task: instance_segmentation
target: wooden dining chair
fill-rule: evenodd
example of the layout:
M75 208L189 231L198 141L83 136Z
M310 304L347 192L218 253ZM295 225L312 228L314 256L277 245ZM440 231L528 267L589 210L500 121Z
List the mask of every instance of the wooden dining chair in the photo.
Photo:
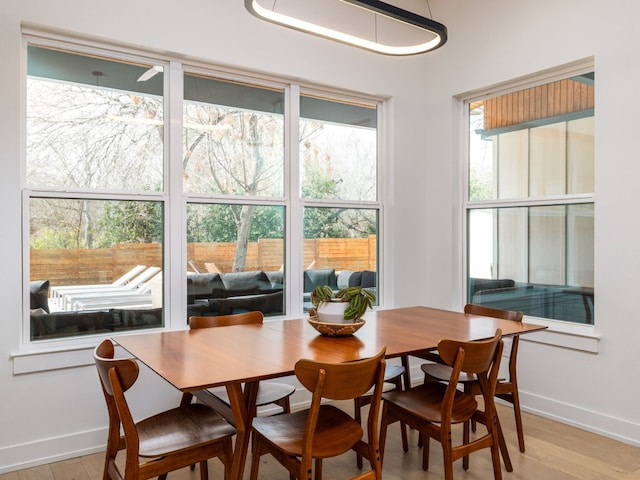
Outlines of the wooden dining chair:
M444 362L452 368L448 383L430 382L400 392L394 391L384 393L380 434L380 450L384 453L388 425L397 421L402 421L418 431L423 441L423 469L428 470L430 437L442 444L445 480L453 480L453 462L461 458L468 457L470 453L486 448L490 449L495 480L501 480L502 476L500 461L498 426L495 411L494 396L503 344L501 338L502 331L498 329L493 338L488 340L468 342L449 340L441 340L438 345L438 350ZM475 419L486 426L486 434L470 441L467 429L463 436L462 443L454 446L452 440L452 425L468 423L471 419ZM457 389L458 379L462 373L475 375L480 383L484 402L484 409L480 410L475 396ZM468 463L463 463L464 469L468 468Z
M326 363L303 359L295 364L295 374L302 385L312 393L311 406L306 410L276 416L255 418L252 425L253 444L251 480L257 480L261 455L270 454L289 471L290 477L302 480L311 480L313 474L316 480L322 479L322 459L339 455L353 449L369 460L371 473L363 474L356 478L381 479L381 471L378 429L378 422L384 378L386 346L376 356L366 359L341 363ZM322 404L323 400L349 400L365 395L373 387L373 392L367 422L367 440L363 441L364 433L362 426L346 412L329 403Z
M214 411L203 404L192 404L165 411L137 422L133 420L125 394L135 383L139 374L139 366L133 358L115 359L113 342L105 340L95 348L94 357L109 415L108 435L103 480L142 480L154 477L165 478L167 473L196 463L201 465L201 480L208 479L207 459L219 457L225 468L225 478L229 478L233 453L231 440L236 430ZM126 448L123 476L116 463L116 455ZM124 433L121 437L121 426Z
M508 362L508 378L499 378L496 387L496 396L513 405L519 448L521 452L525 452L524 434L519 397L517 378L517 357L519 342L519 336L513 336ZM464 309L464 313L504 319L522 323L523 313L518 311L501 310L474 304L467 304ZM447 381L450 376L450 367L440 364L422 364L421 368L425 375L425 381ZM480 396L480 386L474 377L461 375L459 382L463 384L465 392ZM502 448L504 461L509 464L505 444Z
M281 408L283 413L290 413L290 397L295 391L295 386L284 383L269 381L264 381L259 384L257 395L256 405L251 407L255 409L250 413L250 417L255 416L257 407L273 404L277 405ZM263 314L259 311L251 311L237 314L214 316L193 316L189 318L189 324L191 329L219 327L244 324L263 324ZM212 395L224 403L229 407L230 403L225 387L206 390L208 395ZM199 400L207 403L207 395L198 395ZM190 401L189 394L183 395L183 403Z
M393 389L401 391L403 389L402 380L405 370L402 365L387 364L385 370L384 379L384 383L393 385ZM361 409L365 406L370 404L372 397L371 393L369 391L367 394L354 399L354 417L361 425ZM401 424L401 435L404 452L408 451L408 440L406 426L407 425ZM356 456L356 463L358 468L363 468L363 460L361 455L357 453Z

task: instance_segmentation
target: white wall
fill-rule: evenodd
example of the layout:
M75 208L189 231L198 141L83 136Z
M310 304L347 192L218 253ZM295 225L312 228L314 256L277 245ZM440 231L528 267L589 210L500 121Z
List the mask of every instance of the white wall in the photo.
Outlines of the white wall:
M640 170L635 141L637 87L640 70L640 31L633 22L640 16L640 5L634 0L562 0L487 0L481 1L431 0L433 15L449 27L449 43L437 51L417 57L387 58L264 23L246 13L241 0L193 0L186 2L113 0L109 3L74 0L24 0L0 4L0 170L0 222L5 233L0 238L0 303L3 307L0 346L0 473L101 449L105 437L106 414L93 365L14 376L14 355L25 352L20 344L21 312L20 114L21 110L21 22L102 38L292 78L299 78L347 89L390 96L390 165L385 173L386 188L385 261L386 306L425 305L447 308L462 307L458 153L461 148L456 95L594 55L596 66L596 334L602 336L597 354L532 342L524 343L519 363L524 407L640 446L640 409L636 407L640 387L625 374L639 363L634 354L640 328L634 309L640 266L636 237L640 232L637 215L632 214ZM177 403L178 394L148 371L143 374L146 396L141 395L141 413ZM89 349L77 352L90 364Z

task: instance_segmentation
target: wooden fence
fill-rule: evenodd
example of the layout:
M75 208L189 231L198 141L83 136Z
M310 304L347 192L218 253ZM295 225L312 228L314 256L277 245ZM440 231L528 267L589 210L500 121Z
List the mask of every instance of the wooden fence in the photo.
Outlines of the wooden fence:
M30 254L30 276L32 280L50 280L52 286L61 285L101 284L110 283L131 269L134 265L162 266L162 246L158 244L119 244L107 249L31 249ZM337 270L376 270L377 256L377 247L376 236L372 235L366 238L342 239L325 238L304 240L304 267L311 269L335 268ZM187 248L187 261L199 270L204 272L214 268L221 272L231 272L235 255L235 243L215 243L188 243ZM255 270L274 271L279 270L284 263L284 241L280 239L262 239L248 245L244 271Z

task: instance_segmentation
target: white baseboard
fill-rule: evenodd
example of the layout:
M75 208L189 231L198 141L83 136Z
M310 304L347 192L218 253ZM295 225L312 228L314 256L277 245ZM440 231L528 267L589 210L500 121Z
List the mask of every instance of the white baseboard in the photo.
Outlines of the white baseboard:
M102 451L106 448L107 427L99 429L43 439L32 442L18 444L0 448L0 474L15 471L95 453Z
M521 407L524 411L610 438L633 446L640 447L640 424L631 422L627 420L605 415L570 404L560 402L556 400L543 397L521 390L520 395Z
M626 420L606 415L574 405L560 402L554 399L544 397L520 390L520 401L522 410L543 417L581 429L634 446L640 447L640 424L630 422ZM410 371L413 386L422 383L423 373L420 368L421 360L412 358Z

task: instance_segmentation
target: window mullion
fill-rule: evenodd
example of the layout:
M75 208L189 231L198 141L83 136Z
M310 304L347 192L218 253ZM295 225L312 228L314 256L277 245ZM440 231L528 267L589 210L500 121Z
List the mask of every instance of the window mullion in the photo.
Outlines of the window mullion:
M183 199L182 167L183 147L183 88L184 78L182 64L172 61L169 65L167 79L165 83L165 124L164 128L166 141L164 146L165 158L165 182L164 186L165 200L165 235L164 262L168 267L164 275L165 324L171 328L183 328L187 325L184 320L186 312L186 257L186 236L185 203Z

